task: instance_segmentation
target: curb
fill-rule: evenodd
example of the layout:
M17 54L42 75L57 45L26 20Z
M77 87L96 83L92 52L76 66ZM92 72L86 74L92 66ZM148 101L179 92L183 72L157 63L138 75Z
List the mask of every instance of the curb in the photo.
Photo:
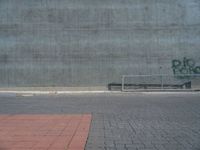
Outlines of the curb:
M70 94L101 94L119 94L124 95L133 94L200 94L200 91L191 90L183 91L175 90L177 91L164 90L166 91L156 91L151 90L147 91L133 91L129 92L113 91L0 91L0 94L13 94L26 96L41 95L53 95Z

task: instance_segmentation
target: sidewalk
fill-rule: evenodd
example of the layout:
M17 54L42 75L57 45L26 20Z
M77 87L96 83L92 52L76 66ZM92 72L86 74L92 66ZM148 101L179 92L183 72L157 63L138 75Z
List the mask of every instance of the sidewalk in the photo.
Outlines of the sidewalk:
M66 150L64 149L71 150L84 150L89 131L91 120L91 115L0 115L0 149L5 150Z
M39 115L44 114L55 116L59 114L63 115L70 114L92 114L92 120L89 134L85 148L85 150L200 150L200 96L199 92L195 93L186 92L178 93L164 93L160 94L160 92L153 93L149 92L150 93L136 93L108 94L54 94L25 96L15 96L11 94L0 94L0 114L14 114L14 116L20 114L32 115L33 114ZM51 130L46 124L42 127L37 127L38 131L33 128L31 130L38 132L38 134L43 134L38 130L45 130L47 126ZM13 121L9 128L13 126L19 126L19 122L15 122ZM52 134L57 134L56 131L50 131L48 137ZM18 133L21 128L17 128L16 134L25 134L23 133ZM21 125L25 125L29 126L29 123L25 122ZM6 128L5 129L1 129L1 131L8 131ZM15 130L8 129L14 132L10 135L13 135ZM58 126L62 126L62 122L60 122ZM28 122L33 122L30 124L34 124L34 121L27 121ZM49 119L48 123L53 123ZM26 131L30 131L27 126ZM4 133L3 139L6 137ZM57 138L56 135L53 136Z

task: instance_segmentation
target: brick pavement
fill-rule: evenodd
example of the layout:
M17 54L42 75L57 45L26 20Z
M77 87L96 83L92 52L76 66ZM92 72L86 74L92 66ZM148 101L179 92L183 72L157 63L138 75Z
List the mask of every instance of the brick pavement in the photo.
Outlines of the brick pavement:
M189 94L191 93L181 94L177 94L93 94L61 95L39 96L26 97L10 95L4 95L0 96L0 113L21 114L25 113L30 114L77 114L92 113L92 121L88 139L85 150L200 150L200 94Z
M0 150L67 150L83 150L85 146L88 135L91 119L91 115L0 115Z

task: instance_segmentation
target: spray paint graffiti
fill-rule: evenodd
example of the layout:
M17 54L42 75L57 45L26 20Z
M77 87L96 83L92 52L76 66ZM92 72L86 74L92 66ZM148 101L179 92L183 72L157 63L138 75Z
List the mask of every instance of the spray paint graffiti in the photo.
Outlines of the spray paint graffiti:
M200 66L196 66L196 64L195 60L192 60L194 59L184 57L183 60L180 60L176 59L172 60L172 67L174 75L185 75L196 74L200 74Z

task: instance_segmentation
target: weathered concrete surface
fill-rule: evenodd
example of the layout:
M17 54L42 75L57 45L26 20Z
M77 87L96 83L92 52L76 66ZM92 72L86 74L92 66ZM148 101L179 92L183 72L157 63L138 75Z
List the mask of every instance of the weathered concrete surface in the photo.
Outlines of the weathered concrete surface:
M108 0L104 1L94 0L27 0L20 0L16 1L10 0L0 0L0 87L38 86L105 86L109 83L114 82L120 82L121 75L126 74L149 74L164 73L173 74L172 65L172 60L177 59L181 60L185 57L194 59L196 64L200 63L200 1L196 0L127 0L123 1L119 0Z

